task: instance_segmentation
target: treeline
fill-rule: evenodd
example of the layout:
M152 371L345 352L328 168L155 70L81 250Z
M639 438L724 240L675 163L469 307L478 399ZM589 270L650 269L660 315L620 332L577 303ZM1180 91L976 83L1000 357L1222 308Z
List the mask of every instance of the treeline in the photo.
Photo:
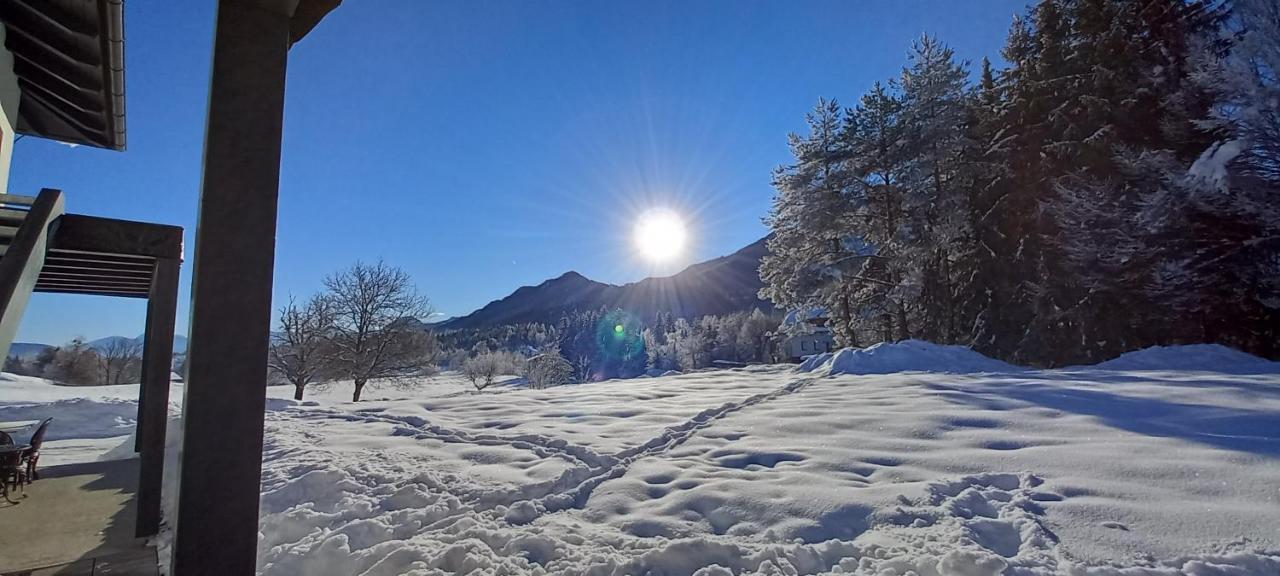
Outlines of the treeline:
M998 70L985 58L975 85L968 69L943 42L927 36L916 43L900 76L874 85L849 109L823 99L808 118L809 134L790 136L795 162L774 172L775 200L767 221L773 232L761 270L765 296L783 308L824 307L839 343L848 346L910 338L969 345L986 354L1018 363L1045 365L1093 362L1157 343L1219 342L1273 358L1280 352L1280 10L1274 0L1240 0L1232 7L1209 0L1041 0L1013 22L1003 54L1008 67Z
M773 361L780 319L758 310L688 320L663 313L646 322L622 310L600 310L567 313L556 325L533 323L446 332L439 335L444 367L460 370L481 390L498 373L528 374L528 361L537 358L535 373L552 375L534 385L633 377L646 373L705 368L716 362L752 363ZM562 359L568 370L564 372L556 358Z
M138 342L117 337L96 348L88 345L83 338L78 337L63 346L47 348L28 360L14 355L6 359L4 371L16 374L40 377L70 385L114 385L138 383L141 379L142 347Z

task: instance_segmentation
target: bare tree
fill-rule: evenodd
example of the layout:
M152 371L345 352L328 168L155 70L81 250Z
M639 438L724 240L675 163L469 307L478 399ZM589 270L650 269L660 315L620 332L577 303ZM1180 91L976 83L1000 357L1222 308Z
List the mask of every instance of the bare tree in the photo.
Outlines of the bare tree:
M274 336L267 365L271 373L283 379L295 387L294 400L302 400L306 387L318 378L327 365L329 345L327 334L332 322L330 301L318 295L308 300L304 305L299 306L292 295L286 305L280 309L279 330Z
M142 355L142 345L135 341L121 337L116 337L108 340L105 344L98 347L96 351L99 379L102 385L115 385L133 383L140 380Z
M497 376L519 371L519 359L516 354L506 351L484 352L473 358L469 358L462 363L461 372L476 388L478 392L492 385Z
M427 299L418 293L407 273L400 269L380 262L371 265L358 262L350 268L325 279L333 320L326 336L332 351L331 360L336 371L354 381L353 401L359 401L363 388L371 379L402 378L419 372L430 365L438 351L434 337L426 331L421 319L429 317L433 310Z
M539 389L566 384L570 382L573 376L573 365L560 354L559 350L554 348L548 351L530 358L526 361L525 374L529 387Z
M93 385L98 383L98 354L86 344L83 338L77 336L69 343L56 349L45 366L44 373L46 378L73 385Z

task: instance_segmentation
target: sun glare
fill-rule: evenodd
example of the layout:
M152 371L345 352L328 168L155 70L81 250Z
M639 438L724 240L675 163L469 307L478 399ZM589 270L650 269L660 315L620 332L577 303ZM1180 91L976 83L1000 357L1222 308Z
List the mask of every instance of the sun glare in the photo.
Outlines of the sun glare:
M640 215L635 225L634 238L637 249L646 259L658 263L669 261L679 256L684 249L687 235L683 221L672 211L665 209L652 209Z

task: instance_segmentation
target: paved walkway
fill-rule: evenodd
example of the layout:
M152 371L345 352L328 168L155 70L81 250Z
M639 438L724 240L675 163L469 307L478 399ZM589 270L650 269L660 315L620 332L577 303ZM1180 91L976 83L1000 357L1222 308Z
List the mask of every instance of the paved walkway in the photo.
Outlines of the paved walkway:
M13 506L0 501L0 571L0 576L34 576L157 575L155 550L145 545L145 539L134 538L135 502L138 462L131 460L41 467L41 478L25 488L25 499L19 491L14 498L21 503Z

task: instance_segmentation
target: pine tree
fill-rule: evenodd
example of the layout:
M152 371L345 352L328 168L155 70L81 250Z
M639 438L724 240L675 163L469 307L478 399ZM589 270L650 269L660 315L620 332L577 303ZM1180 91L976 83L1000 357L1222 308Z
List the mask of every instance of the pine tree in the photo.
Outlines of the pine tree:
M904 193L907 220L900 234L908 239L909 278L919 286L913 287L919 337L950 344L958 340L968 275L964 273L973 255L973 236L969 220L969 191L971 171L966 163L972 143L966 129L970 108L966 65L955 61L953 50L927 34L913 47L909 65L902 73L903 130L906 137Z
M773 206L765 221L772 231L767 243L770 253L763 259L760 271L765 285L760 294L785 308L822 306L832 310L841 339L847 346L855 343L851 327L853 322L847 302L846 286L840 272L847 255L843 242L844 232L842 223L848 211L846 192L848 176L845 166L848 154L842 135L843 114L836 101L822 99L807 118L810 130L808 135L790 135L790 146L796 163L776 169L773 181L776 192Z
M906 177L906 141L902 120L903 102L882 83L877 82L860 100L858 106L848 112L844 132L851 156L850 169L855 185L850 188L851 217L845 219L847 243L859 257L848 262L856 270L847 276L850 284L843 295L842 307L878 340L889 341L911 337L907 311L910 295L902 286L909 273L908 256L901 230L907 220L904 181Z
M877 84L844 114L830 101L809 116L810 134L790 140L797 162L774 173L778 193L770 217L772 254L762 266L766 296L785 308L824 306L841 344L915 337L970 344L984 353L1015 362L1050 365L1096 361L1151 344L1215 341L1274 356L1280 346L1280 170L1280 6L1270 0L1237 0L1235 18L1228 22L1222 0L1041 0L1013 22L1003 54L1009 68L996 70L985 60L976 86L968 88L966 67L933 37L920 40L899 80ZM729 341L727 320L714 326L720 355Z
M1180 111L1200 111L1203 117L1190 124L1215 141L1198 141L1201 149L1195 156L1173 150L1149 154L1134 161L1160 185L1143 193L1141 214L1154 271L1145 291L1180 322L1165 326L1167 337L1179 341L1218 341L1273 358L1280 352L1280 205L1275 196L1280 187L1280 58L1280 7L1268 0L1240 0L1235 3L1235 27L1217 27L1217 36L1200 38L1189 64L1194 67L1187 87L1175 94ZM1193 13L1220 23L1221 15L1209 9ZM1207 109L1190 107L1187 103L1202 102L1206 96L1213 102ZM1189 140L1186 148L1194 151L1197 140Z
M1195 40L1216 25L1218 14L1206 4L1181 0L1160 0L1144 3L1082 0L1065 4L1074 72L1064 86L1069 130L1057 139L1056 148L1065 162L1065 173L1054 174L1053 191L1045 206L1059 227L1045 241L1059 257L1061 277L1041 278L1041 284L1054 290L1067 305L1059 314L1078 361L1097 361L1156 342L1167 334L1168 308L1141 288L1155 273L1156 259L1151 256L1160 248L1147 245L1151 236L1136 229L1146 197L1160 187L1161 173L1147 169L1156 155L1187 161L1211 142L1211 135L1195 127L1195 118L1203 115L1209 99L1189 81L1189 49Z

